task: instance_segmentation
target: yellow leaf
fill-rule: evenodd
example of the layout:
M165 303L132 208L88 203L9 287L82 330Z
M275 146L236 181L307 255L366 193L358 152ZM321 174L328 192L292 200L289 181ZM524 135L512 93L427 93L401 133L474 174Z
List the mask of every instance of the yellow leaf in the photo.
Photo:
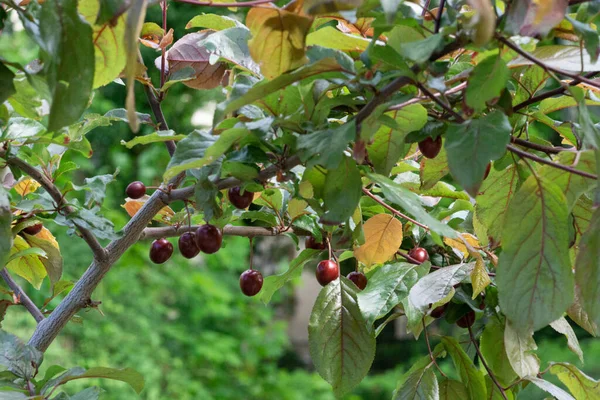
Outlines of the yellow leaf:
M276 77L288 71L300 67L308 61L305 55L306 45L306 36L312 24L312 18L307 17L274 8L253 8L247 13L246 24L249 28L253 37L248 44L251 56L260 66L262 74L269 79Z
M22 197L27 195L27 194L35 192L40 186L40 184L36 181L30 178L25 178L21 180L14 186L15 191L20 195L22 196Z
M308 212L306 208L307 208L308 204L306 201L299 199L291 199L288 204L288 214L289 212L291 218L294 219L301 215L309 213Z
M355 258L368 266L376 263L382 263L387 261L394 255L401 245L403 237L402 232L402 223L391 215L387 214L378 214L366 221L363 228L365 237L365 243L354 251Z
M474 251L472 254L476 259L475 267L471 273L471 280L473 291L472 299L475 299L491 282L490 278L485 268L484 262L482 256Z
M26 256L17 258L9 262L6 266L9 270L25 279L32 284L35 288L39 290L43 281L47 274L46 270L38 255L32 254ZM14 239L13 245L10 251L10 255L29 249L31 246L21 236L17 235Z
M299 191L300 195L304 198L309 199L313 198L314 194L313 188L311 183L308 181L304 181L299 184Z
M42 230L36 235L39 238L50 242L55 248L60 249L59 245L52 233L46 228L42 226Z
M121 206L126 210L130 217L133 217L142 207L149 197L147 195L142 198L134 200L134 199L127 198L125 204ZM154 220L168 224L171 224L170 220L175 214L173 210L169 207L165 206L155 215Z
M461 234L462 238L454 239L449 238L445 237L443 241L447 245L453 248L459 250L466 258L470 253L468 249L464 242L465 241L471 246L475 248L479 248L480 246L478 239L474 235L466 233Z
M469 5L475 10L474 22L473 41L476 46L483 46L489 42L493 36L496 26L496 16L492 4L489 0L468 0Z

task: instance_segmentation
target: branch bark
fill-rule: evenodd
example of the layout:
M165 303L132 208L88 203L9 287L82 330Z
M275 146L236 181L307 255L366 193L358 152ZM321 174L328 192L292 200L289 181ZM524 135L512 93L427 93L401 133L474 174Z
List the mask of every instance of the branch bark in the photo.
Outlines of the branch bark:
M269 228L249 226L242 226L226 225L222 230L223 235L230 236L239 236L252 238L258 236L277 236L287 232L295 233L296 235L303 236L311 234L306 232L290 229L285 230L277 227ZM171 226L169 227L165 227L145 228L138 240L146 240L167 237L177 237L186 232L194 231L200 227L200 225L193 225L191 226L185 225L178 227Z
M0 272L0 276L1 276L18 299L20 304L24 306L38 323L45 319L44 315L18 284L14 280L5 267Z
M15 166L39 183L48 193L57 205L58 208L68 215L73 213L76 211L72 207L67 204L61 191L55 186L53 182L40 171L21 159L17 158L10 158L6 161L11 165ZM98 241L92 232L85 228L75 223L74 224L81 236L86 242L91 249L96 260L101 260L106 258L106 251Z
M519 149L511 145L507 145L507 149L512 152L524 158L527 158L540 163L548 165L555 168L559 169L594 180L598 179L597 175L578 170L572 167L567 166L553 162L553 161L542 158Z

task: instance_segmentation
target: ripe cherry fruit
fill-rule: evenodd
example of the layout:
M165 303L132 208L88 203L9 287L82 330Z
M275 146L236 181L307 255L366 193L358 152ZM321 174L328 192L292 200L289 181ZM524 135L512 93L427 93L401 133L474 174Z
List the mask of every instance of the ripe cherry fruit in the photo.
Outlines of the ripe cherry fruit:
M161 264L167 261L171 256L173 252L173 246L166 238L161 238L154 241L151 246L150 251L150 260L157 264Z
M326 249L327 247L325 240L322 240L321 243L317 243L316 239L312 236L308 236L305 241L305 246L307 249L322 250Z
M473 311L469 311L469 312L457 320L456 323L459 327L463 328L467 328L473 325L475 321L475 312Z
M221 248L222 242L222 234L220 230L215 226L210 224L206 224L199 227L196 232L196 241L197 245L201 251L208 254L212 254L216 252Z
M433 318L441 318L444 314L446 310L447 306L447 304L445 304L440 306L439 306L434 309L430 312L430 316Z
M338 278L339 274L339 267L337 263L331 260L322 260L318 265L316 269L316 277L318 282L323 286L324 286Z
M194 232L185 232L179 237L178 244L179 250L182 255L186 258L190 259L194 257L199 254L200 250L197 244L196 240L196 236Z
M232 205L239 209L245 209L250 206L252 202L255 194L246 190L242 195L240 187L234 187L229 189L228 193L228 197Z
M142 197L146 194L146 188L144 184L142 182L138 181L134 181L127 186L126 190L126 194L129 198L134 199L138 199Z
M353 282L360 290L363 290L366 286L368 281L365 275L361 272L353 271L347 275L347 278Z
M442 145L442 139L439 135L435 140L429 137L422 141L418 143L419 149L423 155L427 158L432 159L436 157L439 153L441 149Z
M427 252L424 248L418 247L411 249L408 254L411 258L418 262L419 264L429 260L429 256Z
M36 235L42 231L43 225L42 223L37 223L37 224L29 226L23 229L23 232L29 235Z
M258 271L250 269L243 272L240 277L240 287L244 295L251 297L259 293L263 285L263 279L262 274Z

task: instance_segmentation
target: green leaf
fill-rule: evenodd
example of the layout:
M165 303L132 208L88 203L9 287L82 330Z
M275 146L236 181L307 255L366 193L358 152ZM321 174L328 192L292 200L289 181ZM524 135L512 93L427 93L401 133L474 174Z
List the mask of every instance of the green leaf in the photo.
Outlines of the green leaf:
M528 52L546 65L546 66L567 71L578 73L596 71L600 69L600 61L592 62L588 53L583 51L583 55L579 46L555 45L537 47L534 51ZM531 65L535 64L529 59L522 56L518 56L507 64L512 68L519 66Z
M475 212L479 221L485 226L488 235L498 242L501 240L501 235L510 202L517 189L519 181L519 173L517 165L511 164L508 168L498 171L492 168L489 175L484 181L481 187L475 206Z
M61 385L73 380L89 378L101 378L115 380L124 382L128 384L139 394L142 390L144 386L144 378L140 373L130 368L125 368L121 369L102 367L94 367L87 370L80 367L77 367L70 369L58 377L48 382L45 386L42 392L46 392L50 388L56 386Z
M422 358L418 361L401 377L391 399L396 400L412 400L416 399L423 400L439 400L439 389L437 379L435 375L430 357L428 356ZM440 352L437 347L434 351L434 357L438 356Z
M576 354L582 363L584 362L583 357L583 352L580 346L576 335L569 323L563 316L555 321L549 324L553 329L559 333L563 334L567 339L567 343L568 347L572 352Z
M492 55L477 64L468 78L468 85L465 94L466 104L477 112L480 112L486 108L488 102L499 97L502 91L505 87L509 77L509 70L504 60L498 55Z
M519 377L523 378L527 376L536 376L540 371L540 362L534 351L538 348L531 333L525 333L515 329L510 321L507 320L504 333L504 343L506 350L506 354L513 369Z
M410 214L418 221L429 227L432 231L444 236L452 238L457 237L457 233L449 226L432 217L423 207L422 202L419 196L398 184L383 176L375 174L367 174L370 179L379 185L386 199L391 202L399 205Z
M578 106L577 100L570 96L559 96L545 99L540 102L539 106L538 111L544 114L548 114L557 111L567 108L574 107ZM585 104L588 106L596 106L600 105L600 102L587 99L585 99Z
M25 344L17 337L4 331L0 330L0 365L6 367L9 371L22 378L29 379L34 377L40 364L42 363L43 354L32 346Z
M576 399L599 400L600 398L600 382L586 375L573 365L568 363L551 363L549 372L557 376L560 380L566 386Z
M232 18L226 16L214 14L202 14L194 17L188 22L185 28L188 29L197 28L201 28L210 29L218 31L230 28L243 26L242 24L236 20Z
M548 165L544 165L539 169L539 173L543 178L556 184L566 196L568 210L571 211L579 198L582 194L592 190L597 186L596 181L562 170L553 167ZM590 173L595 173L596 169L596 161L594 151L584 151L579 153L569 152L561 152L553 161L566 166L571 166L577 170Z
M590 316L587 313L583 308L581 304L581 297L579 288L576 287L575 294L575 300L572 304L567 311L569 318L582 328L584 329L594 337L598 337L600 333L599 329L595 322L591 320Z
M121 144L125 146L129 149L137 145L142 144L147 144L160 142L171 141L179 141L187 137L187 135L179 134L181 135L176 135L174 131L170 130L166 131L158 131L148 135L138 136L131 140L127 142L121 141Z
M164 181L167 181L184 171L203 167L214 162L226 152L235 144L247 136L250 132L245 128L232 128L223 132L218 136L214 136L198 131L194 131L179 143L175 152L163 176Z
M531 376L523 378L533 383L541 389L547 392L553 396L557 400L576 400L565 391L559 387L549 382L539 378Z
M14 84L13 79L15 78L15 74L7 67L2 63L0 63L0 87L4 88L0 94L0 104L1 104L14 94L16 93L16 88Z
M32 284L35 288L39 290L44 279L47 273L45 268L37 254L32 254L17 258L7 263L6 267L11 271L20 276ZM31 246L20 236L16 236L12 247L10 250L10 255L11 257L16 254L31 248Z
M63 259L59 249L50 241L35 235L30 235L23 233L26 240L33 248L37 248L45 253L45 258L40 259L46 270L51 282L53 285L61 279L63 268Z
M93 28L93 39L95 58L95 67L93 88L97 88L105 85L111 82L119 76L126 64L126 56L123 42L125 30L125 18L122 16L115 19L108 20L100 24L96 24L97 17L104 1L94 0L79 0L78 11Z
M453 124L449 126L446 136L445 147L448 157L448 163L453 176L471 196L476 197L483 180L486 168L490 161L496 160L503 156L506 151L506 146L510 140L511 127L507 117L501 111L495 111L481 118L468 121L460 125Z
M374 332L368 328L365 320L360 311L357 298L357 290L356 285L342 276L327 285L320 291L312 311L309 324L309 344L311 358L317 371L323 378L332 385L335 394L339 397L347 393L360 383L369 371L375 355L375 339Z
M228 103L226 107L223 111L223 115L230 113L244 106L267 96L268 94L273 93L295 82L318 75L330 72L340 72L344 71L343 67L333 58L325 58L308 65L299 68L293 71L283 74L272 80L262 82L254 86L244 95Z
M414 104L395 111L384 114L394 119L395 124L394 128L383 124L376 132L371 143L367 147L370 161L373 163L376 172L387 176L398 161L406 152L404 139L408 133L422 129L425 125L427 121L427 111L421 104Z
M586 232L581 239L575 267L575 279L577 287L579 291L581 307L587 316L590 322L597 326L600 324L600 268L598 268L598 263L600 252L600 208L597 208L594 212L592 219Z
M304 265L316 255L320 253L320 251L311 249L305 249L293 260L291 262L286 272L278 275L269 276L264 279L263 286L259 294L260 299L266 304L269 303L274 293L285 285L289 281L300 276Z
M511 390L504 390L506 398L502 396L501 392L492 380L489 375L485 375L485 380L487 392L487 400L514 400L515 396Z
M78 120L86 109L92 90L94 79L95 62L92 35L92 29L89 24L82 20L77 11L77 0L47 0L42 6L40 21L40 31L42 55L52 98L48 123L48 130L54 131L74 123Z
M491 319L486 326L484 331L480 339L480 349L484 358L498 380L503 387L509 386L517 376L511 365L507 355L505 344L505 326L496 319Z
M324 194L323 195L324 205L327 211L321 218L322 223L330 225L336 225L346 221L354 212L359 203L362 192L362 183L360 173L353 159L346 156L336 169L329 170L325 182Z
M498 286L500 305L505 315L523 332L538 330L562 316L573 300L573 278L568 252L568 213L564 196L555 184L532 174L523 184L512 200L507 211L502 235L503 239L503 251L500 256L496 281Z
M258 220L267 223L269 226L273 227L278 225L277 218L275 214L262 211L245 211L240 217L240 219L247 219L253 222Z
M483 374L476 368L473 362L454 338L448 337L442 337L441 340L446 350L452 358L455 366L461 378L461 380L466 387L469 394L469 399L482 399L486 398L487 391Z
M321 29L309 33L306 39L306 46L312 46L316 45L347 52L354 51L361 52L367 49L371 41L362 37L345 33L331 26L326 26Z
M97 238L111 240L118 239L119 235L115 233L113 223L109 220L99 214L100 210L98 206L91 209L81 209L74 213L68 215L65 221L66 226L71 226L73 229L76 224L92 231ZM59 218L55 218L55 222L59 223Z
M576 20L567 15L565 19L572 24L574 30L583 41L588 55L590 54L591 62L596 63L600 54L600 38L596 29L589 24L584 23Z
M447 160L447 155L446 151L443 147L438 155L438 156L433 159L429 159L423 156L420 165L421 188L425 190L430 189L445 176L450 172Z
M210 221L214 218L219 218L222 216L223 212L217 199L219 191L215 184L203 174L197 182L194 189L196 205L197 209L203 213L205 221Z
M84 390L72 396L71 396L69 400L96 400L100 399L100 395L105 391L103 389L96 387L92 387Z
M411 288L408 296L408 300L412 307L421 315L425 315L431 305L435 305L441 301L448 302L455 291L453 286L458 284L469 277L475 265L474 261L473 263L455 265L441 268L423 277Z
M0 185L0 268L4 268L13 244L13 236L11 230L11 226L12 216L8 194L2 185Z
M343 153L347 148L349 142L355 138L356 131L354 122L349 122L323 131L319 131L309 134L302 135L298 137L298 148L301 152L300 156L303 161L307 161L307 168L317 165L321 165L328 169L333 169L338 167L343 157Z
M402 302L408 295L410 289L424 273L428 272L430 264L426 263L419 265L404 263L395 263L393 264L387 264L377 269L368 281L367 285L363 291L359 292L358 297L360 308L368 324L373 324L374 321L387 315L394 307Z
M23 250L17 252L10 255L8 262L9 263L14 260L16 260L20 258L32 255L35 255L41 257L46 257L46 254L43 249L30 247Z
M400 55L416 63L423 63L427 61L438 48L442 46L444 40L442 34L434 34L425 39L416 41L401 43L399 48L396 49Z
M454 380L450 379L446 379L439 384L439 400L445 400L468 399L468 393L466 389L464 384L459 381Z
M250 32L244 25L231 28L213 33L197 43L199 47L204 47L210 54L210 62L213 63L224 60L256 75L260 76L260 69L259 65L255 63L250 55L248 47L248 40L250 37Z

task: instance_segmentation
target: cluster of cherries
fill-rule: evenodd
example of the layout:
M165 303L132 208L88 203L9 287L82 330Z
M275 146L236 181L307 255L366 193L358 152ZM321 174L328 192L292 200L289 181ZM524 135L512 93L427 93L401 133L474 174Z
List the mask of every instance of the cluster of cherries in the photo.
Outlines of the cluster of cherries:
M182 256L189 259L196 257L201 252L208 254L216 253L222 247L222 233L220 229L213 225L206 223L194 231L185 232L178 238L178 247ZM243 293L248 296L254 296L261 290L263 283L263 278L261 272L251 269L243 272L240 277L240 286ZM154 240L150 248L149 256L151 261L157 264L163 264L172 256L174 249L173 245L164 237ZM228 197L231 204L240 209L245 209L252 203L254 194L248 191L242 192L241 187L235 187L228 190ZM126 195L132 199L138 199L142 197L146 194L146 187L141 181L136 181L129 184L126 189Z

